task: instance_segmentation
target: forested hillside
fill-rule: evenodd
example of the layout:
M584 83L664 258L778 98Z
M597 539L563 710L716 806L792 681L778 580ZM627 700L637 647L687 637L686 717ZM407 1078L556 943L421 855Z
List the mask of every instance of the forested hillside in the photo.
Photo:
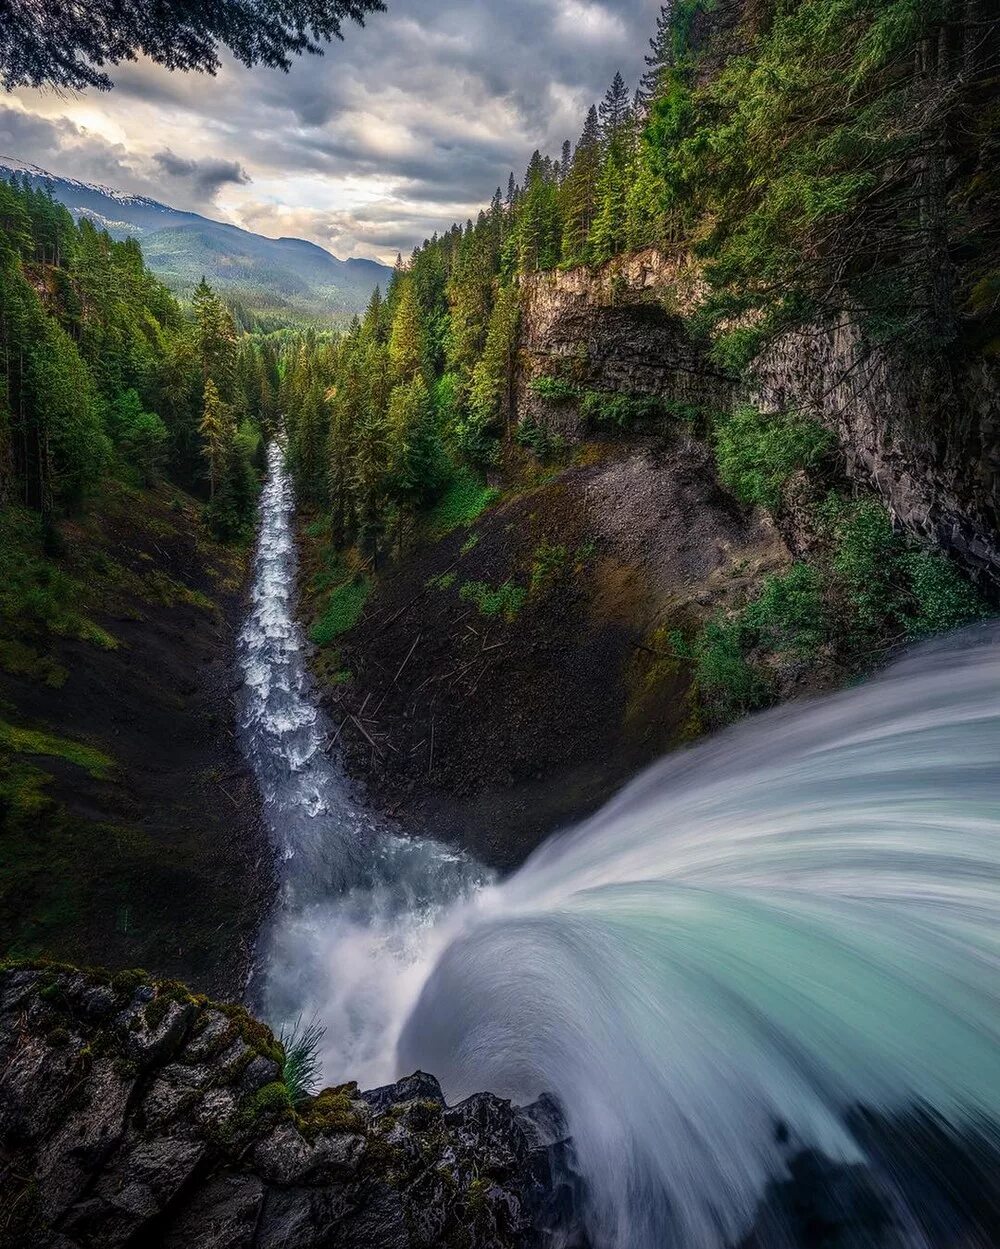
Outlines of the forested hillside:
M827 338L847 329L864 345L857 363L888 358L939 382L995 360L998 329L996 131L998 39L984 6L871 0L748 7L681 0L662 9L637 91L617 76L557 158L535 151L522 179L512 176L477 217L425 242L338 343L296 362L297 383L286 407L290 457L302 505L311 513L307 594L323 671L352 715L369 697L391 715L394 694L374 697L372 664L408 664L401 701L432 671L419 661L429 632L458 636L479 617L504 645L543 643L547 627L531 623L552 595L581 594L600 604L601 546L563 526L551 501L592 464L621 459L625 445L657 446L668 462L694 443L709 450L708 472L738 510L770 517L787 549L783 568L749 578L736 595L685 593L645 621L636 642L655 658L642 681L671 682L688 710L672 730L688 736L794 692L808 669L822 685L867 668L897 643L975 619L986 607L945 557L894 524L893 504L847 466L852 451L791 395L782 412L755 404L754 370L794 334ZM647 324L668 323L716 398L677 399L684 386L628 389L598 376L599 337L635 295L619 262L648 248L669 258L670 280L644 295ZM589 330L551 355L548 372L527 367L524 349L541 274L587 270L567 300L603 302ZM432 699L402 743L385 724L368 722L357 744L366 772L402 770L402 787L427 780L432 717L447 713ZM488 747L491 758L516 756L529 777L538 761L508 734ZM477 541L498 527L506 531L507 556L489 561ZM435 564L426 552L456 525L466 537ZM398 628L400 650L371 661L368 648L385 646ZM391 587L402 577L420 602L413 611ZM434 662L464 670L468 657L452 652ZM438 736L438 768L448 768L448 739ZM473 527L483 508L493 505L498 520ZM470 680L469 698L481 699L489 683ZM442 598L453 606L444 621L435 614ZM979 501L988 513L991 486L984 484ZM476 772L466 750L460 772Z
M192 212L178 210L145 196L127 195L106 187L64 178L33 165L0 154L0 178L7 180L14 176L33 189L47 194L68 208L75 220L86 219L118 240L139 239L147 266L179 299L189 302L201 278L206 277L218 294L237 310L238 320L247 328L279 328L292 324L313 324L327 329L344 325L353 312L363 309L375 284L388 276L387 267L366 259L339 260L326 250L302 239L266 237Z
M229 309L203 284L187 313L145 267L138 244L112 240L35 188L0 182L0 550L4 572L0 598L0 889L3 949L116 961L170 960L178 971L225 989L241 976L257 911L246 901L267 888L267 874L249 873L248 851L260 842L255 793L232 736L229 662L258 490L257 460L262 431L275 412L279 347L238 337ZM235 940L223 955L212 932L226 914ZM223 811L214 797L220 784L230 796Z

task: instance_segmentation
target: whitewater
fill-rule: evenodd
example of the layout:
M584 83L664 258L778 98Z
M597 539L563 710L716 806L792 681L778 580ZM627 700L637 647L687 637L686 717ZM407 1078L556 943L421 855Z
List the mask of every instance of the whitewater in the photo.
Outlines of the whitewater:
M715 1248L739 1243L759 1217L762 1200L806 1157L822 1158L834 1177L864 1175L895 1243L914 1249L995 1244L988 1231L963 1214L949 1167L995 1157L1000 1102L1000 630L990 625L918 649L868 684L760 716L655 765L592 818L540 848L516 874L498 883L465 857L372 819L336 762L331 726L315 705L292 607L295 583L291 493L278 447L271 447L252 604L239 648L247 687L242 728L281 861L281 896L261 941L253 994L275 1025L314 1015L326 1028L328 1078L383 1082L418 1067L436 1073L451 1100L485 1088L523 1102L546 1090L559 1100L589 1190L589 1233L596 1246Z

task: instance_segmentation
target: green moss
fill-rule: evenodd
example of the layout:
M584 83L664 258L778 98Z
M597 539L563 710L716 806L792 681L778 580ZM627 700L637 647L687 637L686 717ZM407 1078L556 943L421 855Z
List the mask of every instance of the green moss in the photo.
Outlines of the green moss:
M502 615L509 622L513 621L523 606L528 592L508 581L495 588L482 581L470 581L464 583L459 591L461 599L474 603L482 616L490 618Z
M84 744L41 731L14 726L4 721L0 721L0 750L5 749L14 753L61 758L87 771L93 779L102 780L108 778L114 767L113 760L104 753Z
M456 581L457 575L454 571L449 571L430 578L426 581L427 588L443 591L450 589Z
M343 583L330 593L325 612L314 625L310 633L311 640L318 646L327 646L335 639L352 628L359 620L372 587L370 577L358 576L353 580Z
M296 1120L304 1135L310 1140L320 1133L358 1133L364 1131L365 1119L352 1104L352 1098L358 1095L357 1084L352 1083L334 1088L326 1089L313 1098L309 1098L297 1108Z
M499 491L486 485L484 481L469 469L460 469L456 473L433 508L427 513L426 522L429 531L438 536L442 536L461 526L470 526L499 496Z

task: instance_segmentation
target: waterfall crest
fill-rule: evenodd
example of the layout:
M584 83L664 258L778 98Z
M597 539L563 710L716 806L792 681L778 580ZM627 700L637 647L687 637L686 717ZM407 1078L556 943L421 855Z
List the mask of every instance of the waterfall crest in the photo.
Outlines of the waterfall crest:
M485 1089L523 1101L548 1091L561 1102L588 1187L594 1249L757 1249L818 1243L861 1249L989 1249L1000 1233L986 1231L984 1210L996 1217L1000 1097L1000 630L991 625L917 650L876 681L832 696L768 713L655 765L589 821L542 847L513 877L497 885L465 858L372 818L326 746L332 729L314 700L292 603L295 590L292 497L279 446L270 448L251 610L239 644L246 683L242 728L280 860L280 900L261 940L253 993L273 1024L314 1017L327 1026L326 1078L377 1084L419 1067L437 1074L451 1100ZM801 1238L801 1190L779 1218L781 1183L822 1172L822 1220L856 1204L862 1211L846 1239ZM762 1202L773 1212L761 1236Z
M788 1175L791 1159L809 1149L838 1165L876 1167L873 1143L859 1123L919 1113L947 1136L976 1134L982 1148L997 1146L1000 1104L1000 647L994 628L921 650L876 681L818 701L771 712L655 766L577 830L545 844L510 880L482 895L437 963L401 1036L400 1066L432 1069L453 1097L483 1086L519 1100L546 1090L560 1099L593 1193L595 1243L636 1248L733 1245L746 1234L767 1184ZM883 1162L879 1185L900 1241L908 1245L989 1244L987 1239L945 1240L930 1233L937 1193L916 1191Z

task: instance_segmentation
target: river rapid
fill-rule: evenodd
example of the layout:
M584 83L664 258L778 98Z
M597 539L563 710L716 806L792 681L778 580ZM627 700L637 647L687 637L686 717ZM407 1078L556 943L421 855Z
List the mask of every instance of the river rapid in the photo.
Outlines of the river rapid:
M541 847L517 873L501 883L458 854L374 820L337 764L333 728L316 706L293 608L296 576L291 493L279 449L271 446L252 604L239 646L246 686L242 728L280 861L281 896L261 940L252 996L275 1026L314 1017L326 1027L326 1077L378 1084L418 1067L435 1072L451 1100L485 1088L522 1101L548 1090L562 1105L590 1196L589 1229L595 1247L720 1249L728 1245L886 1245L938 1249L995 1245L1000 1068L1000 634L992 625L918 649L875 681L828 697L770 712L655 765L590 820ZM802 1202L780 1196L806 1162L824 1215L803 1225Z

